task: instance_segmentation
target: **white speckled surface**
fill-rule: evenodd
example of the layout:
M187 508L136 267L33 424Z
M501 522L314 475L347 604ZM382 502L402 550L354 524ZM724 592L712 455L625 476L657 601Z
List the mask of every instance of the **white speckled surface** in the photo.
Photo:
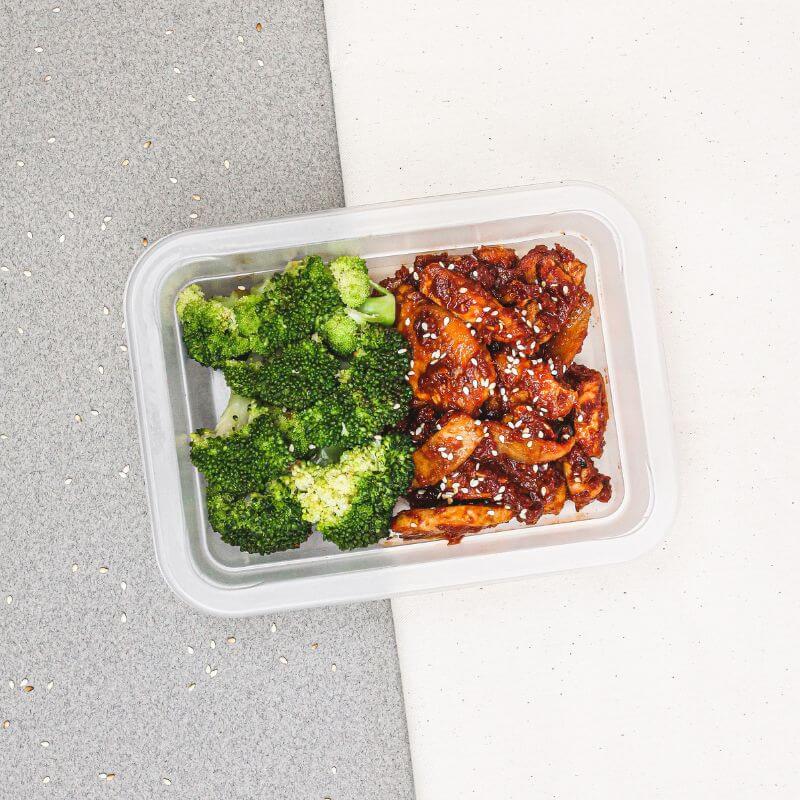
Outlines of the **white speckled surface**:
M156 569L142 482L121 307L124 283L143 243L188 226L228 223L339 205L342 197L320 1L111 4L53 0L52 4L15 2L0 11L0 155L0 633L0 799L11 800L44 797L197 798L411 798L412 788L390 609L384 602L240 621L202 617L173 597Z
M497 3L328 0L326 11L345 194L350 204L559 179L593 180L616 191L637 216L646 234L670 373L681 470L682 508L665 546L632 564L393 602L419 800L461 797L524 798L793 800L800 795L800 698L798 494L793 463L798 450L796 308L800 287L798 253L800 78L796 60L800 13L797 3L692 2L534 3L524 0Z

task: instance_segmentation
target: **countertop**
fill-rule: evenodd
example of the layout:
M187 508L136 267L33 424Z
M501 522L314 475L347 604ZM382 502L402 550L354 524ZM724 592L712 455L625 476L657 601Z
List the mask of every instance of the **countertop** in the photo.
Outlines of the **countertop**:
M437 3L327 0L326 13L345 198L351 204L565 179L593 181L614 190L639 220L647 242L670 378L680 466L681 508L672 532L657 550L629 564L393 601L418 800L473 797L639 800L643 798L796 798L800 793L800 699L798 630L800 541L794 459L800 445L796 400L798 387L794 324L800 287L798 252L800 77L796 63L800 9L786 0L764 7L738 2L497 3L449 0Z

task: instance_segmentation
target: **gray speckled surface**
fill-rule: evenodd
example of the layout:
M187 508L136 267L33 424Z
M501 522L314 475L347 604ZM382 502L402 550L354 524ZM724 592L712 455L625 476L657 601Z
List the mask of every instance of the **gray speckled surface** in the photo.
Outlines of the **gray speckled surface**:
M2 132L0 171L0 320L0 723L0 793L0 797L251 798L408 798L413 794L390 608L380 603L245 620L204 618L176 600L155 567L140 467L121 308L124 281L144 243L192 225L214 225L339 205L342 197L320 0L260 4L229 1L142 4L15 1L0 10L0 128Z

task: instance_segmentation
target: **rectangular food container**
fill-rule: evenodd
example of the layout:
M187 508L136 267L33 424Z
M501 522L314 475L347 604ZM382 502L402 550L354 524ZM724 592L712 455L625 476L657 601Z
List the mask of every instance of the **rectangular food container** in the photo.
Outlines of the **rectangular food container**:
M237 226L182 232L161 240L142 255L130 275L124 302L143 460L157 561L168 585L187 602L208 613L240 616L492 581L630 559L657 544L670 525L678 503L669 398L642 236L632 216L613 195L598 187L578 182L455 195L337 210ZM226 294L239 285L247 288L295 258L315 253L327 258L346 253L364 256L376 281L424 251L468 252L476 245L491 243L514 247L520 256L536 244L560 242L588 264L586 286L596 299L589 335L577 361L601 370L609 382L610 412L606 451L598 466L611 477L614 494L610 504L591 503L583 512L545 518L533 528L517 522L465 539L460 545L432 542L340 552L316 534L299 549L269 556L248 555L222 542L206 522L202 482L189 460L188 432L214 424L228 397L222 376L186 358L175 310L175 297L185 285L199 281L208 294Z

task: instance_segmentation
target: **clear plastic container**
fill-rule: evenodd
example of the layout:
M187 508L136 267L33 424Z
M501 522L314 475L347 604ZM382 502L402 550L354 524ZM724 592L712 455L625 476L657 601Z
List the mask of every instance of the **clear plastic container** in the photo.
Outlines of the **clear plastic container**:
M678 504L669 398L641 232L629 212L609 192L589 184L565 183L457 195L330 211L238 226L182 232L159 241L140 258L130 276L124 301L143 460L157 560L167 582L185 601L209 613L240 616L499 580L629 559L649 549L662 538L674 516ZM455 547L436 541L342 552L316 535L297 550L266 556L249 555L223 543L206 522L201 481L188 456L188 433L198 427L212 426L227 400L227 390L220 375L186 358L174 306L178 291L196 281L213 295L252 285L290 260L314 253L326 258L345 253L361 254L377 280L424 251L466 252L483 243L512 245L521 255L536 244L559 241L588 264L586 282L596 301L588 337L578 361L601 370L607 376L611 415L600 469L611 476L614 495L610 504L591 503L583 512L546 517L533 527L516 522L466 539Z

